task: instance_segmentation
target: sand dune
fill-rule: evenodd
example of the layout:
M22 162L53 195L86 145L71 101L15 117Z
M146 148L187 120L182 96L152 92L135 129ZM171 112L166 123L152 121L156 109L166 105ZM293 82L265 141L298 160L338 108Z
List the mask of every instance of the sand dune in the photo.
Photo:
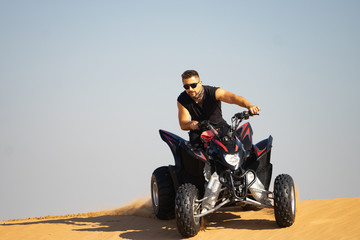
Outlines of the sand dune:
M272 209L264 209L256 211L246 211L231 207L225 208L205 218L205 228L196 236L192 239L266 239L328 239L360 239L360 198L345 198L341 199L299 201L295 224L291 227L282 229L277 227ZM163 221L154 218L149 200L139 200L121 208L110 211L96 212L81 214L75 214L63 216L51 216L22 220L12 220L0 222L0 240L10 240L20 239L24 240L53 239L84 239L88 240L97 239L182 239L176 229L175 220Z

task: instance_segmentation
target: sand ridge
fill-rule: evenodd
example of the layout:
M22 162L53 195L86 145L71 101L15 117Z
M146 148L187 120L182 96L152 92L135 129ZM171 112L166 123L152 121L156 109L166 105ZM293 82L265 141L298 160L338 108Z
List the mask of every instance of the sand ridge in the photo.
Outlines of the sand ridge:
M191 239L271 239L360 239L360 198L343 198L339 199L297 201L298 208L294 225L288 228L279 228L276 223L272 209L253 210L245 211L238 207L226 207L204 218L206 227L198 235ZM62 216L50 216L39 218L3 221L0 222L0 239L4 240L23 239L27 240L44 239L150 239L181 239L181 235L177 232L175 220L163 221L156 219L152 211L150 200L142 199L120 208L114 210Z

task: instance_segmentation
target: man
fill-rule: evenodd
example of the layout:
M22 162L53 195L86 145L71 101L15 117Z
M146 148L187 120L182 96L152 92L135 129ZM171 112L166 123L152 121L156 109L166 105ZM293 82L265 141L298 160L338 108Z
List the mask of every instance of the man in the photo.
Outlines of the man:
M177 100L179 124L182 130L190 130L189 135L191 144L195 147L199 147L201 143L200 138L201 131L198 125L199 121L208 120L216 128L223 128L228 126L227 122L222 118L221 102L225 102L231 104L235 104L241 107L246 108L253 114L257 114L260 110L259 106L252 105L249 101L242 97L224 90L220 88L203 85L198 73L194 70L187 70L182 75L183 86L185 89L179 96Z

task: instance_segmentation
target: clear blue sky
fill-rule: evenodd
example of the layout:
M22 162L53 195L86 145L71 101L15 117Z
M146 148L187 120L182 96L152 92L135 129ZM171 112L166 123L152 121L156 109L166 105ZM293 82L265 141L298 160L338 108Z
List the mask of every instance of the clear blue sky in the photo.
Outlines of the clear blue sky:
M173 164L172 154L158 135L158 129L166 129L187 139L187 133L180 130L177 121L176 99L182 88L180 75L186 69L197 69L204 84L220 87L245 97L262 108L261 115L251 119L255 141L259 141L271 134L274 138L272 161L274 165L274 176L280 173L290 173L299 188L300 200L347 197L359 197L360 168L359 147L360 98L358 92L360 85L360 1L106 1L10 1L0 0L0 220L84 212L116 208L138 198L150 196L150 179L152 171L159 166ZM223 104L223 112L226 120L241 109L236 106Z

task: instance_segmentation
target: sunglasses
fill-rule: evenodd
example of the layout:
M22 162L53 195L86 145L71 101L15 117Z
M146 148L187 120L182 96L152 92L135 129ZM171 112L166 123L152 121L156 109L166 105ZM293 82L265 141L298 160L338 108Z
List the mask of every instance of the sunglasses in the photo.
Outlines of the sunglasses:
M195 89L193 88L197 88L196 87L199 82L196 83L188 84L183 85L183 86L187 91L191 86L191 88Z

